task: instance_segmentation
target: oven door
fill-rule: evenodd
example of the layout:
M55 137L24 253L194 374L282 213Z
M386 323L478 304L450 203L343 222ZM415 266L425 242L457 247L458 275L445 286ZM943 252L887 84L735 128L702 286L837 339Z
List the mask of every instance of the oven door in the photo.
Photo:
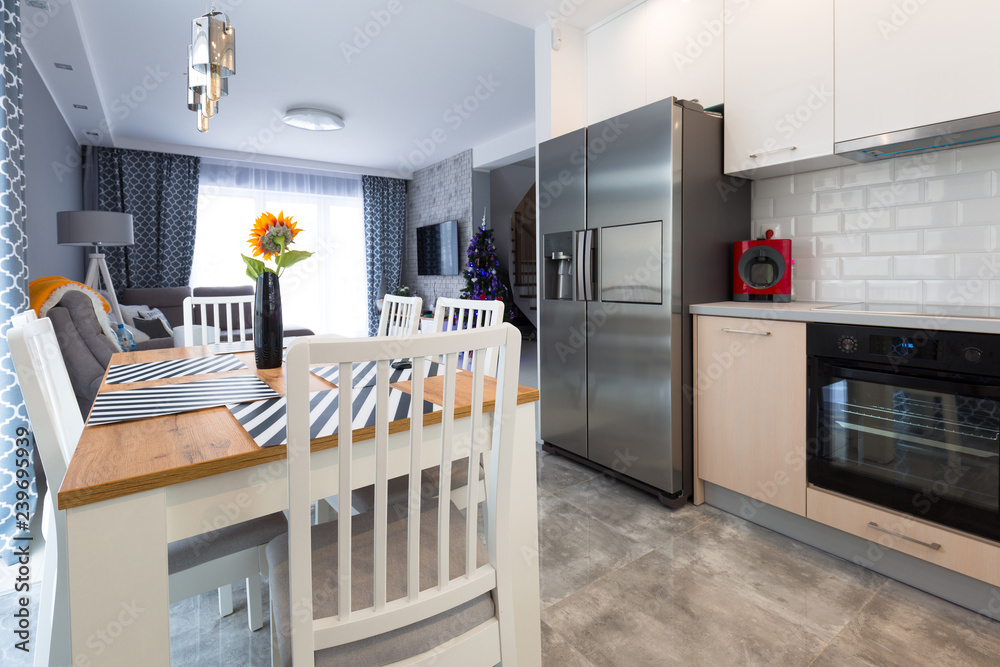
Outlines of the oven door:
M838 360L811 357L809 375L809 416L810 456L807 468L809 483L998 541L1000 538L1000 387L995 379L921 371L919 375L893 371L892 366L855 366Z

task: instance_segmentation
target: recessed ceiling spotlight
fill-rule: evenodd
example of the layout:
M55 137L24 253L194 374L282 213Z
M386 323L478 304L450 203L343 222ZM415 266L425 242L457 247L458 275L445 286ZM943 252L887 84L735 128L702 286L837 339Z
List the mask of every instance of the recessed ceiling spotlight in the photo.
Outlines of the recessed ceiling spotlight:
M314 108L293 108L286 111L282 121L289 126L312 131L334 131L344 129L345 123L341 116L328 111Z
M51 11L50 5L42 0L27 0L26 4L31 7L38 9L47 11Z
M54 64L57 69L72 71L73 69L72 65L61 63L56 62Z
M99 133L95 131L87 131L84 133L88 136L94 137L98 137Z
M89 109L87 105L77 104L72 104L75 109L85 110Z

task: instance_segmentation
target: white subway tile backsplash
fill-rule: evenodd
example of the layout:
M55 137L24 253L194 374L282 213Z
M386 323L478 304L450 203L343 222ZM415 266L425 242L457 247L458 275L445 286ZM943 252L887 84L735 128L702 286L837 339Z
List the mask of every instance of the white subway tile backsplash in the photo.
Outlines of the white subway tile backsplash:
M752 192L754 198L769 198L789 196L794 194L793 187L793 176L782 176L779 177L754 181Z
M1000 280L1000 254L994 253L964 253L954 255L955 261L955 278L977 278L987 280Z
M773 199L769 198L762 199L753 199L751 207L751 216L753 220L768 219L774 217L773 208Z
M795 273L796 279L823 279L836 278L840 277L840 261L836 258L795 258Z
M841 173L839 168L810 172L793 175L793 188L795 193L800 194L824 190L836 189L840 187L841 181Z
M921 202L921 181L907 181L867 187L869 207L881 207L885 208Z
M893 228L893 221L896 209L890 208L882 208L853 211L842 212L844 233L884 230Z
M777 197L774 201L774 213L775 217L791 216L806 214L812 214L818 212L817 207L817 195L813 193L805 193L807 194L794 195L783 197Z
M820 212L840 211L845 210L860 209L865 207L865 188L860 188L852 190L843 190L818 193L818 206Z
M922 154L909 157L894 158L894 179L898 181L937 176L956 173L957 163L955 150L949 150Z
M770 230L774 232L774 238L790 238L793 225L793 218L789 217L783 218L775 218L755 220L753 227L752 237L755 238L765 237L766 231Z
M848 187L888 182L893 181L893 160L884 160L879 162L863 163L842 167L841 183L844 187Z
M988 171L975 173L929 178L924 181L925 192L924 197L926 202L945 201L953 201L965 199L971 199L992 196L992 176Z
M839 235L823 236L817 237L816 252L817 256L828 256L860 255L865 253L865 235L861 234L853 234L851 235L843 234Z
M924 230L924 250L929 253L950 252L974 252L992 249L992 229L987 226L978 226L974 227L961 227L938 229L930 229Z
M958 217L958 204L954 202L941 202L939 203L900 207L896 209L896 229L954 226Z
M916 304L921 302L921 280L871 280L867 282L867 301L875 303L895 303Z
M958 224L969 225L992 224L1000 224L1000 198L983 198L957 202L958 212Z
M1000 143L991 143L978 146L956 149L958 171L962 173L1000 169Z
M964 280L923 280L923 303L934 304L962 305L975 306L984 306L989 305L990 295L990 281L968 279Z
M900 279L952 278L955 274L955 263L956 255L948 254L940 254L936 255L906 255L894 257L893 277Z
M865 278L870 279L883 278L887 279L893 277L893 258L889 256L873 256L863 257L844 257L839 260L841 269L840 276L844 278Z
M793 259L816 257L816 237L792 237L792 255Z
M792 239L793 256L796 260L795 286L799 299L918 303L948 303L957 300L979 305L1000 304L1000 143L996 143L762 180L754 182L754 233L773 226L779 237Z
M794 216L793 220L792 233L796 236L802 236L826 234L836 234L840 232L840 214L835 213L831 214Z
M830 280L826 281L817 281L815 287L815 299L819 301L848 302L856 302L865 301L866 285L865 281L861 280L853 280L849 281L839 280Z
M906 232L889 232L868 234L868 252L875 254L910 254L922 252L922 231L908 231Z

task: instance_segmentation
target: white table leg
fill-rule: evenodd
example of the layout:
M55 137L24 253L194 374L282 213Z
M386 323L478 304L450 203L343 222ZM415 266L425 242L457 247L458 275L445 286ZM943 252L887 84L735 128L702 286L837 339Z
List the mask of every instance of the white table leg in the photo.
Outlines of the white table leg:
M170 665L169 608L165 498L163 490L155 490L66 510L69 563L69 587L73 665Z
M513 610L514 616L518 666L531 667L541 665L540 601L539 565L537 532L538 520L537 514L535 424L535 403L518 405L514 442L515 446L512 475L512 519L511 542L512 582L514 591ZM520 492L530 489L532 493Z

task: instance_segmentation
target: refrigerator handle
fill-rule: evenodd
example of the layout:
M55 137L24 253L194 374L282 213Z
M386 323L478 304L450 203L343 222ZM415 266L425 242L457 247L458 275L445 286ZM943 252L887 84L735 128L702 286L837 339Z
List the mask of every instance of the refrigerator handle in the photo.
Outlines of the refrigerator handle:
M587 267L589 263L584 253L585 239L588 231L579 231L575 233L575 239L576 251L574 257L574 264L576 265L574 269L576 288L575 293L575 300L586 300L585 278L588 271Z
M594 285L594 230L586 230L584 237L584 247L583 251L584 265L584 290L585 300L590 301L594 299L593 291Z

